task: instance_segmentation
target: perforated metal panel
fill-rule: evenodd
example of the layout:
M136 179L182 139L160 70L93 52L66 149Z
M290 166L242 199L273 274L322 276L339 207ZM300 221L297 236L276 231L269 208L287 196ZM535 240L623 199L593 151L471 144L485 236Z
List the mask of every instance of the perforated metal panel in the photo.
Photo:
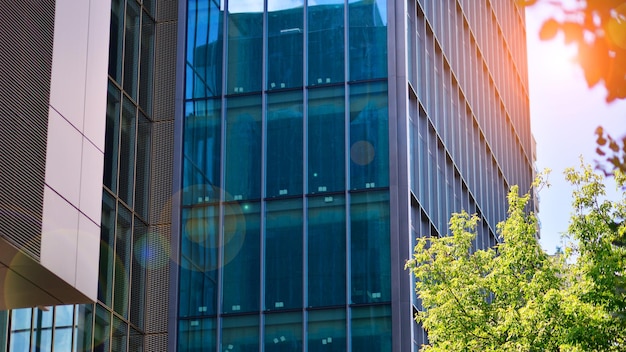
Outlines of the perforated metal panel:
M154 262L152 263L147 271L146 290L146 313L145 332L148 334L154 334L167 333L167 324L169 301L168 291L169 283L169 257L170 259L169 245L171 237L169 225L163 225L150 227L148 238L150 247L153 251ZM165 348L158 351L165 351Z
M157 334L155 335L147 335L145 341L145 352L158 352L167 351L167 334Z
M155 122L152 129L152 141L153 145L151 159L152 163L151 168L151 179L150 224L171 224L172 175L173 171L173 150L174 126L173 121Z
M175 85L176 55L176 38L177 22L168 22L164 23L157 23L156 28L156 40L154 88L154 96L153 105L154 107L152 119L156 121L169 120L174 120Z
M178 1L172 0L158 0L157 5L157 21L175 21L177 18Z
M39 260L41 241L41 225L46 155L47 134L55 11L55 1L44 1L33 6L32 2L10 1L1 1L0 6L0 122L0 216L0 236L4 238L36 259Z

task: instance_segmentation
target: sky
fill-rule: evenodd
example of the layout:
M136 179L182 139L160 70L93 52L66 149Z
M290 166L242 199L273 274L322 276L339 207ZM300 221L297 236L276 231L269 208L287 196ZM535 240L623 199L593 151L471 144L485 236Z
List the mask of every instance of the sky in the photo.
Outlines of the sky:
M548 168L552 170L548 179L551 186L540 191L539 218L541 225L541 246L550 254L555 252L557 246L563 247L561 234L565 232L571 211L571 187L566 183L563 173L565 168L580 165L579 156L583 156L586 162L593 165L598 158L595 152L596 146L594 132L597 126L601 125L612 135L616 137L626 134L626 101L620 101L609 104L605 101L606 90L599 85L589 90L584 78L583 72L571 59L577 50L572 46L564 46L562 36L549 41L540 41L538 34L541 25L546 18L552 17L555 13L551 6L543 5L535 5L527 8L526 12L531 128L537 144L537 155L536 166L539 171ZM618 197L614 185L609 180L607 188L610 197Z

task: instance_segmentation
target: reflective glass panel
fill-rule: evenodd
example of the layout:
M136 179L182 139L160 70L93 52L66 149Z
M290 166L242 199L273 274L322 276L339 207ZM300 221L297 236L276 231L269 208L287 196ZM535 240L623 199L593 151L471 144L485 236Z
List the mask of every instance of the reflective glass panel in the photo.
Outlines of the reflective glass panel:
M307 326L308 338L307 343L309 352L342 352L347 350L346 321L346 313L345 309L338 309L336 310L316 310L308 312L308 322ZM372 349L366 349L362 351L375 351ZM361 351L354 349L352 351Z
M309 194L340 191L345 189L345 117L344 86L309 90L308 101L308 190Z
M76 313L76 336L74 342L77 351L91 351L93 334L92 334L94 314L93 313L93 304L85 304L77 306Z
M266 184L266 191L267 197L275 197L302 194L303 156L303 126L302 117L303 113L302 92L285 92L268 95L267 131Z
M111 320L111 314L104 308L96 303L96 310L94 330L93 334L94 338L94 352L108 352L110 344Z
M223 313L234 313L258 311L260 303L260 220L260 204L255 202L229 202L224 205L224 227L223 282Z
M135 204L134 208L137 213L141 215L144 219L148 218L149 197L150 185L150 174L151 136L152 123L148 120L142 112L139 111L137 131L137 149L135 179Z
M130 270L132 235L132 214L129 209L118 203L118 208L117 221L115 251L114 290L114 300L113 307L116 312L125 318L128 317L129 284Z
M124 97L122 107L121 132L120 155L119 178L119 197L131 207L133 206L134 186L135 157L136 135L136 107L128 98Z
M179 316L183 317L216 314L218 257L219 247L219 217L218 208L213 206L183 209L181 229L181 257L179 303L180 301Z
M369 192L367 193L356 193L351 196L350 212L351 228L351 293L352 303L369 303L390 301L391 297L390 248L390 230L388 192Z
M230 1L228 5L228 65L227 88L228 94L234 94L258 91L261 90L263 47L263 0L250 0L248 1Z
M295 352L303 350L302 337L302 317L300 312L295 313L291 313L269 314L265 316L265 337L264 352Z
M109 63L108 70L109 74L120 86L122 82L122 63L123 47L124 25L124 0L111 0L111 15L109 43Z
M138 74L140 42L140 25L141 11L139 6L136 1L131 1L126 2L125 28L124 59L124 75L123 88L136 102L138 87Z
M370 1L354 0L349 0L349 32L350 54L350 80L354 81L387 77L387 17L386 0L374 0Z
M345 55L344 34L344 0L327 0L322 2L318 1L314 2L310 1L308 7L308 85L312 86L323 84L335 83L344 81L344 59Z
M389 153L388 130L388 110L387 87L386 83L372 83L351 85L350 102L350 155L351 189L361 189L383 187L389 186Z
M391 308L387 305L381 306L359 307L351 308L352 312L351 316L352 320L351 333L353 351L371 351L392 352L392 339Z
M249 316L227 317L222 319L222 351L259 352L259 317L256 315Z
M186 104L184 135L183 158L183 204L188 205L219 201L221 140L221 107L220 100L209 99L193 101Z
M142 12L141 52L141 61L139 85L139 104L147 114L152 115L152 104L153 82L154 78L153 74L154 56L154 37L155 25L153 20L144 12Z
M302 203L300 199L267 202L265 241L265 309L270 310L297 308L302 307L302 286L303 282L302 255Z
M216 328L215 319L195 319L193 320L181 320L179 323L178 346L178 352L209 352L216 351Z
M119 145L121 98L119 89L109 81L108 88L107 103L106 122L105 143L103 183L107 187L115 194L117 190L117 181L119 150Z
M227 102L226 141L225 146L226 152L225 169L225 196L227 200L238 200L259 199L261 195L261 136L262 132L261 113L261 96L247 96L246 97L230 98Z
M107 191L103 191L101 226L100 237L101 235L100 250L98 289L98 299L105 304L110 306L112 302L113 274L114 262L114 254L116 214L116 201Z
M126 352L127 350L128 325L126 322L120 319L114 315L113 318L113 326L111 342L112 351L121 352Z
M267 19L268 23L267 54L267 89L289 88L302 86L303 54L303 0L292 0L288 1L280 0L268 0L268 10Z
M220 9L218 1L189 0L187 7L188 14L187 19L187 42L186 65L186 99L220 96L222 89L223 23L223 13Z
M308 198L308 298L308 307L341 305L345 304L346 298L346 229L345 198L341 196L328 196L324 197L314 197Z

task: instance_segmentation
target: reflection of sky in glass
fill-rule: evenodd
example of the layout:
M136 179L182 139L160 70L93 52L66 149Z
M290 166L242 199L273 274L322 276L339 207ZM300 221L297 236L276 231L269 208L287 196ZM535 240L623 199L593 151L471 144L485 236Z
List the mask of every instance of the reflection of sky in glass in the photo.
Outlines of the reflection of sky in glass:
M228 9L229 13L250 13L263 12L263 0L231 0L228 5Z

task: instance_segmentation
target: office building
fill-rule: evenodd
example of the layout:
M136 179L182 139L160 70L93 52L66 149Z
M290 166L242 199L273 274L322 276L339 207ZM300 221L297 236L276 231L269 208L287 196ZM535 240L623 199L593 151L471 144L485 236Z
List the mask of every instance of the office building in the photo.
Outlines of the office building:
M79 350L114 351L412 351L428 340L412 317L418 304L404 261L411 255L415 237L445 235L450 214L463 209L481 216L476 248L495 245L496 224L506 216L506 194L511 184L527 190L533 178L533 144L530 132L523 9L513 1L275 0L212 0L160 1L112 0L107 99L103 140L101 236L97 304L15 309L4 318L9 346L34 346L66 339Z

